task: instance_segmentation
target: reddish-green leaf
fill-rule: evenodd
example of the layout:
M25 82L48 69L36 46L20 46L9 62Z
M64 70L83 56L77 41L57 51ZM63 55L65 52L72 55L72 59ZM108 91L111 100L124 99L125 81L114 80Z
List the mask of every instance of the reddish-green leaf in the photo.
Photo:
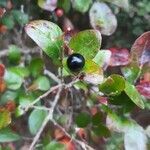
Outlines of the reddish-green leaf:
M111 51L112 55L111 54L110 66L123 66L129 64L129 51L125 48L120 48L122 49L116 48L110 48L109 50Z
M131 49L131 58L133 62L137 62L141 65L145 65L144 64L149 62L150 60L150 31L144 33L136 40Z
M137 85L136 86L137 89L139 93L145 97L145 98L150 99L150 82L142 82Z

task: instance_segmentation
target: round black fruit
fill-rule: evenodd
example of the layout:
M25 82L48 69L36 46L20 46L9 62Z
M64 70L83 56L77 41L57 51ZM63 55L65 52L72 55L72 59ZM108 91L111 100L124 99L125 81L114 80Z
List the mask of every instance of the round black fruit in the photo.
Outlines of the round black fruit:
M67 60L67 65L70 70L74 72L78 72L83 68L85 64L85 60L83 56L81 54L75 53L71 55L70 55Z

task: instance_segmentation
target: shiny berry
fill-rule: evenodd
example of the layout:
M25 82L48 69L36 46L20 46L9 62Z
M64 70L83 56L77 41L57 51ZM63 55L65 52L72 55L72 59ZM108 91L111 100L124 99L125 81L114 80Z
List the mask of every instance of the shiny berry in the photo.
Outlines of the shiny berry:
M83 56L81 54L75 53L71 55L70 55L67 60L67 65L70 70L74 72L78 72L83 68L85 64L85 60Z

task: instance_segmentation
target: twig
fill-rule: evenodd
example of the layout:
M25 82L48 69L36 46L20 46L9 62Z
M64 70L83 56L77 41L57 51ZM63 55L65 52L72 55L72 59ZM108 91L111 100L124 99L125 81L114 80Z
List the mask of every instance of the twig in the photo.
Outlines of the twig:
M44 98L49 95L49 94L57 89L63 85L60 84L58 85L57 85L53 87L45 93L44 94L40 96L31 103L25 108L25 111L28 111L29 107L30 108L40 100ZM23 107L22 106L22 108L23 108Z
M62 82L58 79L60 78L55 77L57 76L55 75L51 72L45 69L44 72L45 75L47 75L56 82L59 83L60 83Z
M55 124L53 125L55 125L64 132L65 135L67 136L76 143L77 143L85 150L95 150L90 146L86 144L86 143L76 139L73 137L71 137L69 133L60 125L54 120L51 121Z
M48 122L48 121L53 119L53 114L56 104L57 104L60 97L60 95L62 87L60 87L58 91L52 104L52 106L49 110L47 117L45 118L41 127L36 135L33 140L33 141L30 146L29 150L33 150L34 146L37 142L40 137L40 136Z
M28 111L29 107L30 108L39 101L47 96L54 91L61 87L65 86L66 88L70 88L70 87L74 85L72 84L74 84L78 81L80 80L78 79L76 80L75 80L67 84L59 84L55 86L54 86L49 90L47 92L40 96L27 106L26 108L22 107L22 109L25 109L23 110Z

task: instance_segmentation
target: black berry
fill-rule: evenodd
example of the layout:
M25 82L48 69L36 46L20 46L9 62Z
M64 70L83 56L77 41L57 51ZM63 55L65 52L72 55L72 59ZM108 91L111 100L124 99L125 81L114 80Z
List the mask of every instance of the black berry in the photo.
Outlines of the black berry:
M74 72L78 72L83 68L85 64L85 60L83 56L81 54L75 53L71 55L70 55L67 60L67 65L70 70Z

